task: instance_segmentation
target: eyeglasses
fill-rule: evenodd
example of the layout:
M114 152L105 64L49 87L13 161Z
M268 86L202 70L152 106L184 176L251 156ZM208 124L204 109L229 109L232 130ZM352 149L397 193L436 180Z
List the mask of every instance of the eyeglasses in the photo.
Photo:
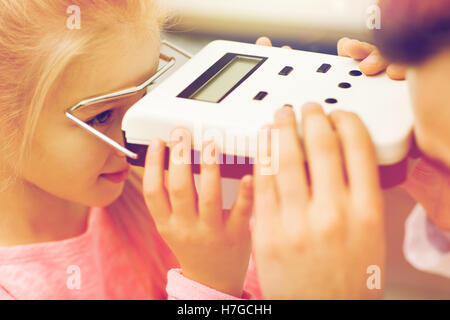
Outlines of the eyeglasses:
M185 51L167 41L162 41L161 44L160 63L164 64L153 76L138 86L88 99L82 101L66 110L65 116L80 127L110 146L132 159L136 160L139 156L137 154L127 149L117 142L103 133L97 130L86 122L79 119L75 114L75 112L85 108L96 106L100 104L104 104L129 99L135 103L146 95L152 84L153 84L176 65L177 59L173 56L167 55L163 53L163 47L167 47L171 51L176 52L189 60L192 56ZM131 100L136 97L139 98L135 101Z

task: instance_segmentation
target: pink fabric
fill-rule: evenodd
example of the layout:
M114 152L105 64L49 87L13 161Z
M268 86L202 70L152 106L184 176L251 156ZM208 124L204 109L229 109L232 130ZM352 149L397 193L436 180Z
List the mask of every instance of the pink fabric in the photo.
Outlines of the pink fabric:
M409 263L417 269L426 272L431 273L450 278L450 234L438 230L428 219L425 211L419 204L413 211L407 219L405 223L405 236L403 248L405 257Z
M240 299L212 289L208 287L183 277L181 269L173 269L169 271L168 276L167 291L169 300L226 300L249 299L262 299L262 295L257 277L256 267L253 258L250 261L246 280L244 286L244 291ZM191 289L195 286L195 290Z
M168 283L167 288L168 296L169 300L236 300L240 298L232 296L227 294L214 290L208 287L183 277L181 269L173 269L169 271L168 278ZM252 295L244 291L241 299L250 299ZM190 290L195 286L196 290Z
M177 267L176 263L167 262L171 254L154 229L152 235L157 252L151 255L155 259L149 262L137 261L146 279L150 279L150 290L143 285L142 274L136 273L136 263L131 264L128 250L135 250L124 245L107 211L100 208L93 208L90 213L87 231L78 237L61 241L10 247L0 247L0 299L144 299L167 299L169 294L169 299L236 299L236 297L229 296L183 277L179 269L171 269ZM251 264L243 298L254 297L261 298L254 265ZM167 283L167 272L169 279Z

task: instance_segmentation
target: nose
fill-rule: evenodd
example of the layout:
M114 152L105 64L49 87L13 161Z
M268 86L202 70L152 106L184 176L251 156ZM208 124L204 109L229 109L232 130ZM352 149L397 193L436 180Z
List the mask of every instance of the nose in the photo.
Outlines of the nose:
M122 154L124 153L114 148L114 155L121 158L126 158L126 155Z
M115 125L111 133L110 137L115 141L122 146L125 146L124 137L121 128L120 124L116 126ZM115 148L112 148L115 156L120 157L126 158L126 155L122 152L119 150Z

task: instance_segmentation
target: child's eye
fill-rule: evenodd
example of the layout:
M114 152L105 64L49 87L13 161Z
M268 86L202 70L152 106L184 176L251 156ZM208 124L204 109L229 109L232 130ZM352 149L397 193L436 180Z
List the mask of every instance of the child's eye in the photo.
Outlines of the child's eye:
M87 121L86 123L91 126L100 126L105 125L108 123L112 116L114 112L113 110L108 110Z

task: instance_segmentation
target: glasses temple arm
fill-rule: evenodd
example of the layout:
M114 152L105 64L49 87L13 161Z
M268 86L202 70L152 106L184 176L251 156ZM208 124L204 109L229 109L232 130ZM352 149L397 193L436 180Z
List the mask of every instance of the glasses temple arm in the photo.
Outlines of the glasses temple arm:
M128 157L135 160L139 158L137 154L130 151L112 139L94 129L90 126L84 122L80 120L74 116L69 112L66 112L66 116L71 120L75 122L76 124L85 129L90 133L95 136L124 154Z

